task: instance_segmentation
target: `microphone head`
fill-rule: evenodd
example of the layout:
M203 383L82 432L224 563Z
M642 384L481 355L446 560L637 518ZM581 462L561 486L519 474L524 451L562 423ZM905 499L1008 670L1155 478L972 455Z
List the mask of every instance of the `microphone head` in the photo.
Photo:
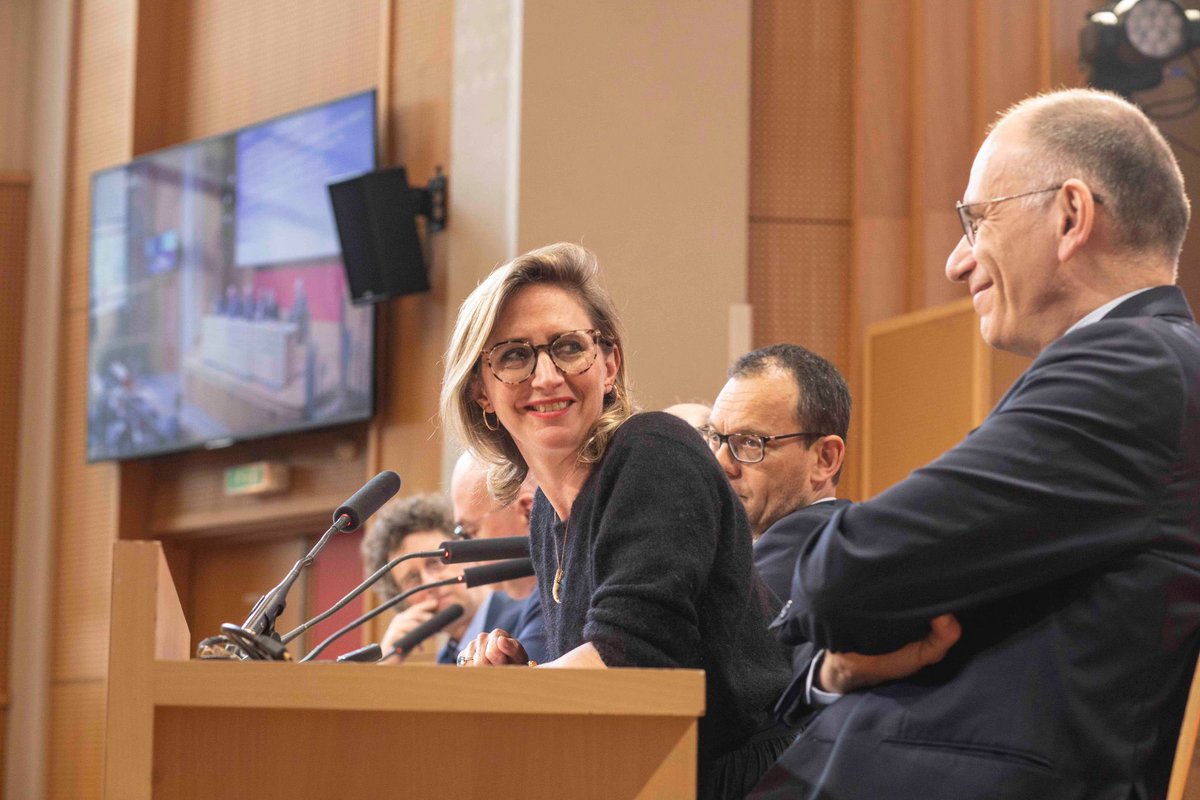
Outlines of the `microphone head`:
M400 477L394 471L384 470L370 480L332 514L335 524L343 515L349 518L349 523L341 529L345 532L356 530L374 513L397 493L401 485Z
M480 539L443 541L438 547L443 551L442 559L444 563L451 564L466 562L528 558L530 554L529 536L515 536Z
M463 581L469 588L533 576L535 572L531 558L518 558L516 559L495 562L474 567L468 567L463 570Z

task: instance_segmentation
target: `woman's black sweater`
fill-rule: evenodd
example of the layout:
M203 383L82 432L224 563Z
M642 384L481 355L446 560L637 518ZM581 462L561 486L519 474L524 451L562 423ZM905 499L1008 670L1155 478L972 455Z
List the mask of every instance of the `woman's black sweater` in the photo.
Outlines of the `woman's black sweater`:
M595 464L571 510L568 525L560 521L544 494L537 492L531 519L531 547L545 616L547 657L555 658L589 641L609 667L695 668L706 671L706 714L699 723L699 758L707 760L738 748L749 736L770 726L769 709L791 678L786 651L766 630L779 604L753 570L750 529L742 507L713 456L697 433L681 420L663 413L642 413L630 418L613 436L602 460ZM562 605L554 602L551 589L556 569L555 543L563 554Z

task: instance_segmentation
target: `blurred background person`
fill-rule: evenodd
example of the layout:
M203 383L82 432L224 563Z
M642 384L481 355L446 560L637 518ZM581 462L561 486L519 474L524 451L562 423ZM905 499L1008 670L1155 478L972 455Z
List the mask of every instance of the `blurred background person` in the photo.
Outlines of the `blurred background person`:
M441 543L453 538L453 525L449 505L441 495L425 494L391 502L375 515L362 544L364 568L368 575L399 555L436 550ZM438 654L437 663L454 664L460 644L472 624L490 628L504 623L511 624L516 617L517 603L503 594L498 596L487 587L468 588L460 583L433 589L415 595L405 608L394 616L381 640L382 652L389 653L399 639L444 609L456 603L463 607L464 614L444 630L450 637ZM439 558L411 559L399 564L381 580L383 594L388 598L422 585L447 579L461 571L462 565L446 566ZM387 663L400 663L399 656L389 656Z
M529 535L529 522L536 486L532 475L527 476L519 488L516 498L507 504L502 504L493 499L487 490L485 468L468 450L462 454L455 464L450 489L455 522L454 535L459 538L481 539ZM533 576L502 582L495 587L519 603L519 614L509 632L522 643L530 660L539 661L545 659L545 635L540 597L536 591L537 579ZM488 634L493 628L481 628L473 634ZM473 636L467 636L461 641L464 646Z

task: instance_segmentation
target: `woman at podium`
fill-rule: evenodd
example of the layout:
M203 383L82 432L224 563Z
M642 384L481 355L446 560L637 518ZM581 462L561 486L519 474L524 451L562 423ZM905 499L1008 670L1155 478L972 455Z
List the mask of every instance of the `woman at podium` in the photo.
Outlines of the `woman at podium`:
M743 510L707 446L685 422L663 413L635 413L627 382L621 326L612 300L600 284L596 256L578 245L556 244L527 253L496 269L463 301L447 352L440 408L444 425L488 466L488 488L500 503L510 500L530 471L540 484L531 515L531 547L546 624L548 667L632 667L704 669L706 673L706 714L699 723L699 796L742 797L793 738L771 722L768 710L791 676L785 652L766 630L779 605L752 569L751 534ZM501 629L471 641L459 661L474 666L528 663L522 645ZM687 332L665 334L679 337L679 358L687 358Z

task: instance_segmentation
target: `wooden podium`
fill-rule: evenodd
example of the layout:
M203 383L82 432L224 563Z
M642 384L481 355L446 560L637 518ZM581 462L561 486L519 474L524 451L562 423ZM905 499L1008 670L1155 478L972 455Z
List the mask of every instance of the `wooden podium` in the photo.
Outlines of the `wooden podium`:
M190 661L190 637L174 586L158 542L120 542L115 545L104 796L112 800L307 797L519 798L538 797L609 798L694 798L698 717L704 713L704 675L692 670L564 670L524 668L458 669L442 666L386 667L362 664Z

